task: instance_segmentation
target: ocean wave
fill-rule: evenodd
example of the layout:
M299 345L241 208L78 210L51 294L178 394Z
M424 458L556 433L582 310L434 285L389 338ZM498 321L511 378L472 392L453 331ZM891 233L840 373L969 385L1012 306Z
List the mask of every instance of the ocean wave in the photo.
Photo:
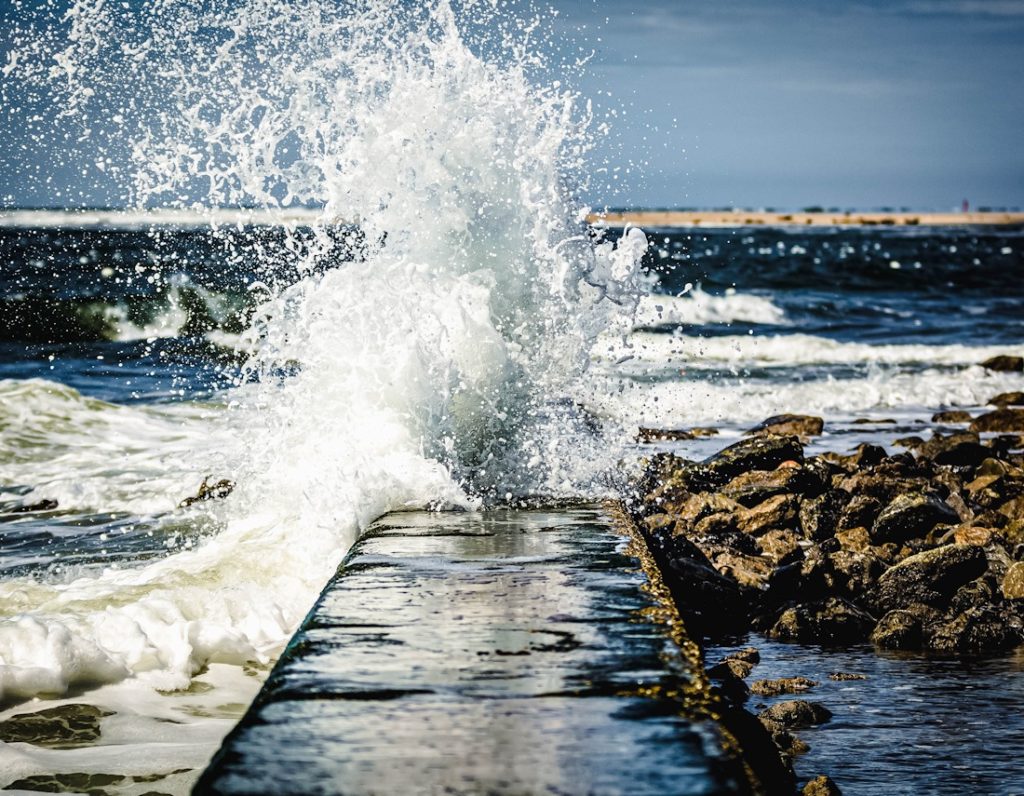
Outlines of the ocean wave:
M640 300L634 326L638 328L654 328L687 325L727 324L737 322L771 325L787 325L786 313L768 297L738 292L731 287L721 295L710 294L697 286L681 296L655 294L645 296Z
M1011 347L1003 345L988 346L901 344L874 344L855 342L844 342L808 334L738 335L708 337L641 332L630 335L627 339L607 337L595 351L595 358L606 367L625 368L630 372L649 375L676 372L680 369L711 370L824 365L924 365L958 367L974 365L990 357L1014 352Z

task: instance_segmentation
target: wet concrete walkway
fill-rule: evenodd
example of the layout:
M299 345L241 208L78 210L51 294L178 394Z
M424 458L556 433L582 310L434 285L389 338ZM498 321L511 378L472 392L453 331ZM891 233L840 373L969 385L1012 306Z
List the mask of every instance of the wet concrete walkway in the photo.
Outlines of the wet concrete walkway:
M399 513L379 520L353 549L295 637L247 715L226 741L197 787L197 792L281 794L341 793L346 794L446 793L455 794L698 794L745 791L724 759L714 724L685 716L691 697L704 687L670 638L642 568L602 507L551 511L531 510L466 513Z

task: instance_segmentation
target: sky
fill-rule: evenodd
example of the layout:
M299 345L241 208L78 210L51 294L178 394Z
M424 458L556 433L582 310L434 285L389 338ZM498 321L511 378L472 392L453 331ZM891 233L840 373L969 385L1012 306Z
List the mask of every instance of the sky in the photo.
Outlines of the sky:
M592 180L586 199L594 205L637 207L767 207L792 210L806 207L950 209L967 199L972 207L1023 207L1024 197L1024 0L905 0L845 2L838 0L552 0L567 41L584 44L593 54L577 88L612 116L613 134L593 152ZM20 114L0 107L0 185L0 206L61 206L77 195L93 205L117 204L101 174L82 175L90 166L62 156L56 140L28 146ZM10 0L0 0L0 15L16 14ZM43 179L25 180L26 166ZM0 42L0 68L8 58Z

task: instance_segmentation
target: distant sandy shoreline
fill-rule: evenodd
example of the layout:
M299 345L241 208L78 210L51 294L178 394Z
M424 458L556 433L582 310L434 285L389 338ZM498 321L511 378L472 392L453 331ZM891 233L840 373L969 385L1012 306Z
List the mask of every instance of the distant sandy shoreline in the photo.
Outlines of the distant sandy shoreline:
M947 213L885 212L797 212L790 213L736 210L732 211L637 211L593 213L586 218L589 224L615 227L633 225L645 228L684 227L722 228L756 226L776 227L787 226L925 226L1024 225L1024 212L951 212Z
M732 211L700 210L694 211L633 210L588 214L587 223L598 226L619 227L633 225L645 228L713 228L811 226L815 227L858 226L1024 226L1024 212L917 213L913 212L775 212L736 210ZM0 228L93 228L144 229L152 227L174 227L193 228L213 225L248 226L300 226L322 221L322 210L294 208L281 210L218 208L199 210L167 209L145 210L0 210ZM334 223L345 224L340 218Z

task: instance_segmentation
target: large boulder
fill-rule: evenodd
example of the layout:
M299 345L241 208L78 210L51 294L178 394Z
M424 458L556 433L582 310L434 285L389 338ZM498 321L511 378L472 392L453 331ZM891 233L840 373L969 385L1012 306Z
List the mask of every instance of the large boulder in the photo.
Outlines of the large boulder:
M1002 408L986 413L974 419L970 426L971 431L984 432L1015 432L1024 431L1024 409L1018 408Z
M925 494L898 495L878 516L870 530L870 534L875 543L896 542L905 542L910 539L923 538L939 523L954 525L959 524L960 518L949 505L933 496Z
M773 470L786 461L803 462L803 447L797 438L792 436L766 435L742 440L726 448L705 460L700 467L702 475L716 486L723 486L738 475L753 470Z
M1024 392L1020 391L1012 391L998 394L988 401L988 405L1003 406L1024 406Z
M872 617L848 601L840 598L830 597L822 600L792 607L784 611L769 632L770 637L783 641L826 645L855 643L866 639L875 623Z
M869 638L876 646L887 649L904 650L920 650L924 641L924 626L935 621L942 616L937 610L917 604L905 609L898 609L890 611L881 618Z
M959 588L982 575L988 566L986 555L983 549L969 545L947 545L934 549L924 551L908 557L882 574L877 583L865 596L866 604L879 616L896 609L905 609L917 604L940 608L945 608Z
M784 494L773 497L754 507L740 511L736 514L737 530L753 535L759 535L774 529L793 529L797 527L798 521L799 499L794 495Z
M1024 640L1024 634L1020 618L1002 606L985 605L972 608L927 628L927 646L931 651L949 655L991 653L1015 648Z
M803 700L790 700L775 704L759 713L758 717L778 724L787 729L801 729L824 723L831 719L833 714L827 708L820 704Z
M981 443L973 424L970 431L944 435L934 432L932 438L921 445L916 449L917 455L930 459L937 464L955 466L973 466L978 464L990 455L992 451ZM963 422L972 422L970 416Z
M832 489L815 498L804 500L801 505L799 513L800 526L804 534L813 541L822 541L834 535L837 529L838 523L843 510L850 499L850 495L846 491Z
M1024 371L1024 357L1008 355L997 355L986 360L980 363L981 366L989 370L1003 372L1020 372Z

